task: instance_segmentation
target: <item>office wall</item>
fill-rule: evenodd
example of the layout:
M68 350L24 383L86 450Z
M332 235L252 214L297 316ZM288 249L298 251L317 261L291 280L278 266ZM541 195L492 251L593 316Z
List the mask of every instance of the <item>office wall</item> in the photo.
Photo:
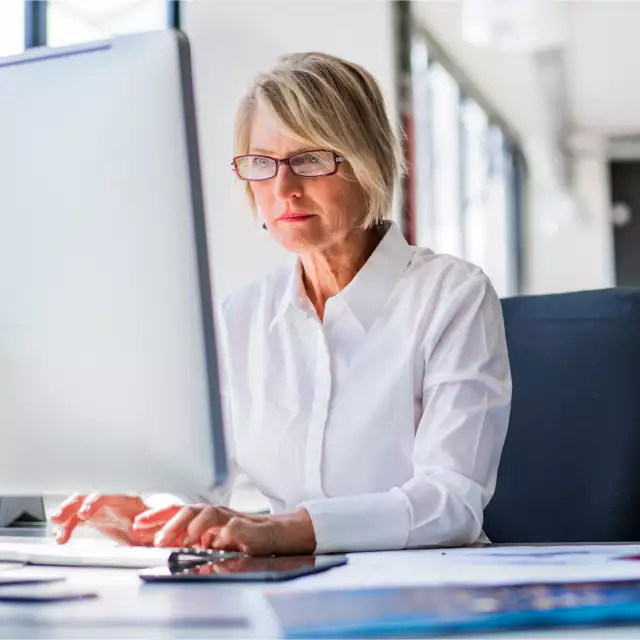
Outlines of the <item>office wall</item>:
M231 1L191 0L182 3L182 26L190 39L192 50L209 237L215 296L219 298L283 263L288 257L252 219L243 197L241 185L235 183L229 164L232 154L232 132L235 104L254 74L271 66L279 55L294 51L318 50L342 56L366 66L380 82L394 119L397 113L395 101L391 3L385 0L237 0Z
M595 134L582 134L575 146L575 153L570 165L576 208L573 216L563 220L561 215L556 224L551 221L544 206L536 206L536 192L531 194L525 231L527 256L526 264L528 269L527 290L532 293L559 292L603 288L615 286L615 268L613 234L610 218L610 183L608 170L607 143L605 137Z
M549 219L549 212L546 206L538 207L534 185L529 194L524 224L525 274L525 293L551 293L606 288L615 286L613 230L610 221L610 185L605 143L603 139L594 150L574 157L569 164L572 177L571 188L575 203L574 213L570 216L559 215L555 222Z
M597 152L592 155L574 158L570 163L573 176L572 184L577 207L575 215L566 219L561 216L556 225L547 223L545 211L535 207L535 192L528 201L527 215L524 226L525 267L526 271L525 285L527 293L550 293L605 288L615 286L613 231L610 223L609 182L606 155Z

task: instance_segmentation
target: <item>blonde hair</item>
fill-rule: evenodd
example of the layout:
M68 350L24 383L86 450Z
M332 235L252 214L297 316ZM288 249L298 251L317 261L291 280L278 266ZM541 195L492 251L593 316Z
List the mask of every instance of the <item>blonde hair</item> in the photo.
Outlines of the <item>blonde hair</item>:
M236 113L235 132L235 155L247 154L250 150L251 124L256 109L267 109L279 122L288 135L302 144L333 151L343 157L363 192L366 202L367 213L363 223L364 228L374 226L386 217L391 209L396 181L404 169L401 146L390 124L379 85L370 73L358 65L328 54L309 52L289 54L280 58L275 68L256 77L246 95L241 99ZM246 191L255 215L256 206L248 183Z

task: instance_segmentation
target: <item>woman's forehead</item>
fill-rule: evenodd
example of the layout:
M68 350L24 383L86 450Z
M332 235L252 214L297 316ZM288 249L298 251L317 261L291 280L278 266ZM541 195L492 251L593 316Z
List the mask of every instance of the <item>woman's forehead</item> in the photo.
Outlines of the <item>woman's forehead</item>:
M257 109L251 123L251 129L249 146L251 152L263 153L267 155L271 155L282 157L293 154L301 150L308 149L309 145L302 142L298 137L294 137L286 128L282 122L277 119L274 115L267 113L263 110Z

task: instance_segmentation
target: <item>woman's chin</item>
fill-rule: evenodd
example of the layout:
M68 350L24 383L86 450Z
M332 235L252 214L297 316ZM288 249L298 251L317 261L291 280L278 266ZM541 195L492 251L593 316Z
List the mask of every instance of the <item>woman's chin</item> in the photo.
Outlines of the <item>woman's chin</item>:
M312 250L322 244L320 234L314 233L306 229L290 229L274 234L274 238L286 251L294 253L304 253Z

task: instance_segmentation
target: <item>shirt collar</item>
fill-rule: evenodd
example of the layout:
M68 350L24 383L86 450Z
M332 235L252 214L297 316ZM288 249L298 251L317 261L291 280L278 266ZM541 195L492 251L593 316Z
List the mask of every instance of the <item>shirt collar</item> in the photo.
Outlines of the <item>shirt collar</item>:
M374 323L413 256L413 252L397 225L389 220L383 223L384 236L370 257L354 278L336 297L348 308L364 329L368 331ZM270 330L292 306L306 312L310 311L310 303L306 294L302 280L302 266L300 260L297 260L295 266L290 270L283 295L274 317L270 325Z
M274 327L291 307L306 311L306 306L311 304L308 299L302 283L302 265L298 258L288 272L285 283L284 292L280 301L277 307L275 315L269 326L269 331Z
M387 220L384 224L384 236L370 257L351 282L336 296L348 307L365 331L369 330L387 302L393 290L413 257L413 252L397 225Z

